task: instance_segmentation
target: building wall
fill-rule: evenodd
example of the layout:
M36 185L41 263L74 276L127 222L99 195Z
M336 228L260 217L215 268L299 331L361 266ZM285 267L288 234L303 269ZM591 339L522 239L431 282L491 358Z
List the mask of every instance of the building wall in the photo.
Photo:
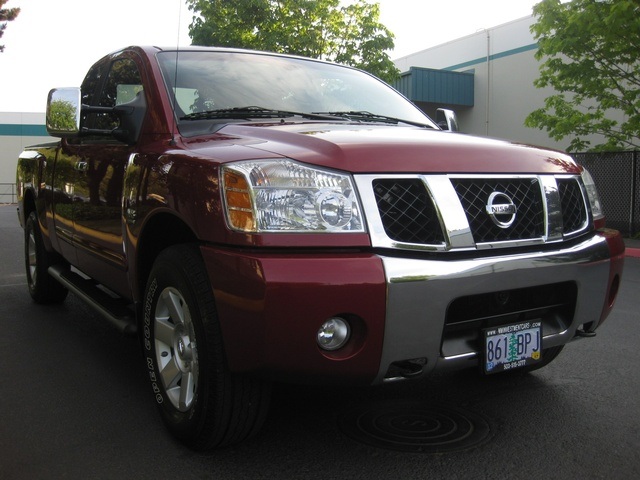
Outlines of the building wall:
M538 89L532 84L538 76L540 63L534 58L538 47L529 29L535 20L531 15L425 50L421 51L393 61L401 71L408 71L411 66L474 73L474 107L457 110L460 128L464 133L505 139L519 143L533 144L563 150L569 145L571 138L566 138L559 142L548 137L546 131L524 127L524 121L529 113L544 106L544 99L554 93L552 88ZM593 135L592 142L598 143L603 139Z
M11 196L13 185L16 179L16 167L18 157L24 148L31 145L49 142L54 139L46 134L44 113L22 113L0 112L0 203L8 203L14 200Z

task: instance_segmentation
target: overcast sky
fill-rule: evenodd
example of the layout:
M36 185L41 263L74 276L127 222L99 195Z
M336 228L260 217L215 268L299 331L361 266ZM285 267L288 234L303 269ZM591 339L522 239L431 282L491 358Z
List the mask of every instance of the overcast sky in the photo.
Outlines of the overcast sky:
M102 56L125 46L134 44L168 46L189 46L188 26L194 14L186 8L184 0L111 0L102 2L70 0L9 0L3 8L21 7L21 12L17 19L8 23L0 43L6 47L4 53L0 53L0 112L44 112L47 92L54 87L79 86L88 68ZM418 51L529 15L536 0L377 0L381 8L381 22L395 34L396 49L390 53L392 60Z

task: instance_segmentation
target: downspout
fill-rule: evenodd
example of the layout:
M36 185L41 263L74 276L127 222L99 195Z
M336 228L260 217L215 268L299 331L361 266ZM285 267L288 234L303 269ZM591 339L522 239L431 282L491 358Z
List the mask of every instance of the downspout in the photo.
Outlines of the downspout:
M487 85L486 96L486 103L485 132L486 136L489 136L489 130L490 108L490 88L491 84L490 61L490 33L489 29L486 29L486 39L487 43L486 50L487 79L486 81Z
M629 227L629 231L630 235L634 235L636 232L635 226L636 193L637 185L636 181L637 165L637 151L632 151L631 172L631 195L630 204Z

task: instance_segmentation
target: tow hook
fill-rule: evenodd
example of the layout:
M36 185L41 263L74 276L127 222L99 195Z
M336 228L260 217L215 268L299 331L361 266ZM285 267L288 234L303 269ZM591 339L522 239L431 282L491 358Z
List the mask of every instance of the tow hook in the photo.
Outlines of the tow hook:
M596 332L595 331L587 330L577 330L576 332L576 336L588 338L591 338L596 336Z
M402 378L406 379L419 376L423 373L423 369L427 363L427 358L418 358L416 359L411 359L393 362L390 367L385 379L386 381L393 380L402 379Z

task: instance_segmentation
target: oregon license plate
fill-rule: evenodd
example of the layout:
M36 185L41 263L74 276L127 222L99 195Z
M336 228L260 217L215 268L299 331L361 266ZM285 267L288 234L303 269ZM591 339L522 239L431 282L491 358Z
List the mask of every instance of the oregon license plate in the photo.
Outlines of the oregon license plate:
M542 334L540 321L531 321L492 328L484 330L484 372L488 374L498 373L531 365L541 360L541 348Z

